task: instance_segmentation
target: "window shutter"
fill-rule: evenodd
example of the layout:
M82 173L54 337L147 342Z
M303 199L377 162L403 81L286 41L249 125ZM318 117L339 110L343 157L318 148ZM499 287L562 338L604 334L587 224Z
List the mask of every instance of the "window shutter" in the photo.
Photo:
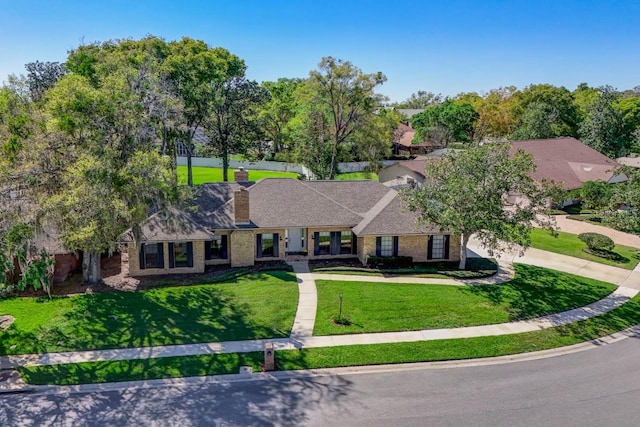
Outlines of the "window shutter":
M449 259L449 253L450 237L451 236L447 235L445 236L444 237L444 259Z
M262 234L257 234L256 242L257 242L256 252L258 258L262 257Z
M193 267L193 242L187 242L187 251L188 267Z
M146 268L145 261L145 244L143 243L140 244L139 257L139 269L141 269L141 270Z
M357 237L353 232L351 236L352 248L352 254L356 254L358 253L357 248Z
M393 256L398 256L399 237L397 236L393 236Z
M314 232L314 255L319 255L319 232Z
M381 237L376 237L376 256L381 256Z
M330 253L331 255L335 255L340 254L341 236L341 232L331 232L330 243Z
M228 246L227 242L228 240L228 236L226 235L222 235L221 238L221 246L222 258L224 259L228 259Z
M175 247L174 243L170 243L168 244L169 256L169 268L175 268Z
M274 233L273 236L273 247L274 257L279 257L279 233Z
M164 268L164 243L158 243L158 252L160 260L160 268Z
M428 238L427 257L428 260L431 260L432 258L433 237L433 236L430 235Z
M211 258L211 249L212 241L205 241L204 243L205 247L204 248L204 252L205 260L210 260Z

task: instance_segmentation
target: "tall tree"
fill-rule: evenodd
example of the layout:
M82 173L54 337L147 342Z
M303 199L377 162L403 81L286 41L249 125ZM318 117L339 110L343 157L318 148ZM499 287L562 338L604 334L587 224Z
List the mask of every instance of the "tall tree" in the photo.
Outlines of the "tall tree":
M439 104L443 102L443 98L441 94L434 94L436 93L420 90L416 92L411 94L409 98L395 105L396 108L405 109L423 109L435 105Z
M475 124L478 118L478 114L470 104L466 103L458 103L451 100L447 100L441 104L430 107L419 113L412 116L411 121L412 127L416 130L415 141L420 142L428 140L434 141L443 146L446 146L455 141L466 142L471 142L474 138L474 134Z
M627 148L625 142L622 117L621 113L613 106L618 98L617 92L612 87L603 87L599 89L600 95L587 111L587 116L580 126L580 135L583 142L605 155L609 157L614 158L626 154Z
M375 93L375 88L386 81L386 77L381 72L366 74L349 62L331 57L324 57L318 65L318 70L310 71L310 78L306 81L305 102L315 104L315 107L302 110L315 114L322 113L327 117L321 121L329 126L313 128L326 133L316 140L329 144L331 153L328 167L329 173L327 177L333 179L337 170L340 150L346 145L351 142L355 132L365 127L374 119L376 109L380 106L382 98ZM309 118L308 124L319 123L315 118ZM310 157L305 162L308 166L313 161Z
M210 116L204 126L210 139L209 146L216 155L222 157L223 163L223 180L228 181L229 157L230 152L244 153L250 144L262 139L257 118L257 108L269 99L269 92L254 81L236 77L215 85L212 94L212 103Z
M425 173L426 181L424 186L403 192L402 196L408 203L409 209L418 213L420 220L461 236L460 269L466 268L466 251L469 239L474 233L491 253L518 245L526 249L530 243L530 231L533 223L539 223L547 227L551 226L549 217L544 214L549 189L546 185L540 186L528 175L536 169L532 157L520 150L510 156L508 144L495 145L489 144L472 147L453 156L445 156L441 161L428 163ZM528 198L528 203L519 203L506 210L504 206L504 198L510 192L520 193Z
M563 87L558 87L548 84L541 84L537 85L530 85L520 92L515 93L514 106L516 116L521 118L522 122L516 133L520 139L529 139L542 138L546 136L538 136L547 132L541 132L530 134L525 133L525 129L531 129L537 132L539 128L531 123L538 123L540 117L548 121L553 136L577 136L579 120L579 114L571 92Z
M41 101L47 90L53 87L61 77L66 74L66 70L65 65L58 62L44 62L37 61L25 64L25 68L27 71L27 81L29 88L32 101Z
M246 67L243 60L221 47L212 48L203 41L185 37L181 40L169 43L170 53L165 62L165 66L176 93L181 99L183 106L183 120L182 135L187 153L188 185L193 186L192 168L193 142L193 137L198 128L211 116L211 101L217 85L235 77L243 77Z
M266 137L272 141L272 153L276 154L289 147L291 138L290 134L291 130L289 124L294 117L298 109L298 99L296 95L297 90L305 82L301 79L295 79L281 78L274 82L263 82L262 87L268 91L270 95L269 100L259 108L259 117L263 131Z

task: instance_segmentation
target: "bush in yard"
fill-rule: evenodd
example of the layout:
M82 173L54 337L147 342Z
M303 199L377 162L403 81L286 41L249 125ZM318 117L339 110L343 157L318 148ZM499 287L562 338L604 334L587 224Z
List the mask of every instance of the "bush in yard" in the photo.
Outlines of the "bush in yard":
M588 181L583 184L583 186L579 193L582 200L584 208L591 209L603 209L608 206L612 195L611 185L603 181Z
M410 266L413 262L413 258L410 256L366 256L366 263L368 266L387 267Z
M615 246L615 244L612 239L604 235L597 233L582 233L577 237L582 241L587 244L589 250L596 252L607 252L612 251Z

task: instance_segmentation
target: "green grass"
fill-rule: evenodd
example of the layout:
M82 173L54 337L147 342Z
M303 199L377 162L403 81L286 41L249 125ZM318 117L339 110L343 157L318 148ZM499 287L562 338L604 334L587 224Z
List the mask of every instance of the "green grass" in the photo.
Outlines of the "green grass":
M222 182L223 180L222 168L192 167L193 179L194 185L198 185L203 183ZM298 178L298 173L260 170L252 170L249 171L249 179L252 181L257 181L266 178ZM180 184L187 184L187 166L177 166L178 180ZM233 169L229 169L228 174L228 180L233 182Z
M558 237L554 237L547 230L534 228L531 233L531 247L596 262L630 270L634 269L640 259L640 250L636 248L620 245L616 245L613 251L619 256L618 260L607 259L593 255L584 251L587 247L585 243L580 240L577 235L558 231Z
M12 326L0 334L0 354L38 353L77 350L135 347L278 337L289 336L297 305L297 284L294 273L273 271L268 273L250 274L218 284L160 288L147 291L100 293L53 298L13 298L0 301L0 314L9 314L17 318Z
M563 311L586 305L602 298L615 290L615 285L543 268L519 264L515 264L516 276L512 281L501 285L481 286L453 286L437 285L334 281L317 280L318 306L314 335L325 335L449 328L499 323L526 319ZM343 315L351 319L352 324L347 326L335 325L331 319L339 314L339 294L343 294Z
M372 173L356 172L352 172L350 173L341 173L336 175L335 178L337 180L367 180L378 181L378 177L376 173Z
M384 268L384 269L369 267L345 266L320 266L311 268L314 273L333 274L356 275L380 277L405 277L459 279L470 279L487 277L496 273L497 269L497 264L494 259L480 258L467 258L467 267L464 271L458 269L459 262L415 263L411 267L403 268Z
M510 355L567 346L599 338L630 327L640 323L640 294L627 303L603 315L568 325L528 333L498 336L402 343L345 346L283 351L276 352L276 360L280 370L313 369L348 366L453 360ZM110 362L96 362L47 366L23 367L18 369L25 380L32 384L74 384L176 377L237 373L240 366L247 365L259 371L262 353L247 353L180 357Z

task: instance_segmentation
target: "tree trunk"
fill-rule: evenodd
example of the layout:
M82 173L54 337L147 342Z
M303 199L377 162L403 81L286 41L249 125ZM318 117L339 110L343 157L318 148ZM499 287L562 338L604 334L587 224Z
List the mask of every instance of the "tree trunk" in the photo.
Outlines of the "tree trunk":
M83 253L82 272L83 270L83 283L89 285L94 285L100 283L102 280L100 269L100 253L92 251L87 251Z
M191 144L189 141L187 152L187 158L188 178L188 185L189 187L193 187L192 165L192 163Z
M466 233L462 233L461 236L460 257L459 269L461 270L465 270L466 268L467 252L467 246L470 236Z
M223 177L223 182L227 182L228 180L229 158L228 148L228 144L227 143L223 143L222 155Z
M334 179L336 166L337 152L337 147L338 143L336 141L333 146L332 153L330 169L329 174L329 179L332 180Z

